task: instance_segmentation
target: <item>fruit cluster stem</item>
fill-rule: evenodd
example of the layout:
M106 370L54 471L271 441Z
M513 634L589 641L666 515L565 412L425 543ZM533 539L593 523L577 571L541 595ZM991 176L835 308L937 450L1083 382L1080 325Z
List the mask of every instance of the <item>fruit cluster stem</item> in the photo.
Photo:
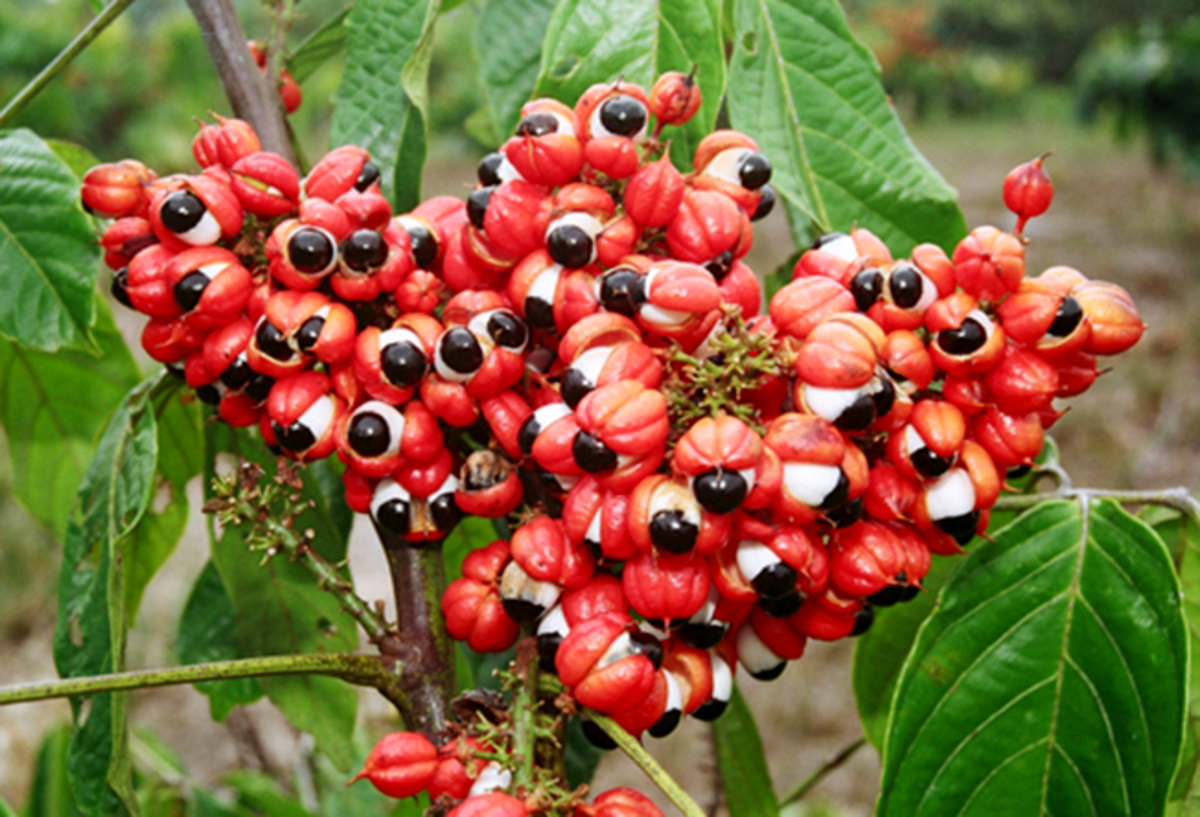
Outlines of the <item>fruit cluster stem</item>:
M587 713L589 719L609 736L626 755L634 762L686 817L706 817L704 810L697 804L643 747L638 741L611 718L589 709Z

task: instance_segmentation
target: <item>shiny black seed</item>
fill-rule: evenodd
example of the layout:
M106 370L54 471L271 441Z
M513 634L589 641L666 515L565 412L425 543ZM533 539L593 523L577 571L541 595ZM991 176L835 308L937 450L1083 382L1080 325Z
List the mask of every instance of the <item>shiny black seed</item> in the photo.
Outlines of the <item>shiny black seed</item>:
M610 133L622 136L632 136L636 134L645 126L647 119L647 111L645 105L639 100L633 97L622 95L618 95L610 98L601 104L600 117L600 122Z
M259 326L256 332L256 341L259 351L278 362L287 362L294 356L295 352L287 342L286 336L269 321L264 320Z
M819 509L825 511L837 508L845 504L848 500L848 495L850 486L849 481L845 473L839 469L839 476L838 483L821 504Z
M202 201L192 193L188 191L179 191L169 196L164 202L160 211L160 215L163 225L172 232L178 234L186 233L200 222L206 212L206 208Z
M538 111L529 114L522 118L516 127L516 134L522 136L539 136L557 132L559 123L557 118L548 112Z
M1047 331L1048 334L1054 337L1063 338L1069 336L1079 325L1083 318L1083 311L1077 300L1072 296L1068 295L1063 300L1056 314L1055 319Z
M480 183L485 186L495 186L501 184L502 180L498 174L498 170L503 163L505 157L500 152L492 152L483 157L477 165L477 177Z
M184 311L189 312L196 308L209 282L209 278L201 272L192 272L187 275L176 284L173 291L175 301Z
M730 272L734 259L731 251L725 251L714 258L705 265L705 269L710 272L719 284Z
M835 231L821 235L811 244L811 249L820 249L826 245L848 237L845 233Z
M195 388L196 396L203 402L210 405L216 405L220 402L221 396L220 391L212 385L205 385Z
M771 177L771 165L764 155L757 152L753 152L746 155L739 164L738 172L741 185L750 190L756 190L769 182Z
M906 585L904 588L901 600L902 603L908 602L920 595L921 589L918 585Z
M132 308L132 304L127 290L128 284L128 268L123 268L113 273L111 283L111 291L115 299L128 308Z
M600 302L607 311L614 312L633 318L646 299L643 276L633 269L616 269L604 275L601 280Z
M924 287L922 275L918 270L909 265L900 264L895 267L888 278L887 285L893 302L898 306L905 309L913 308L921 299Z
M515 621L524 626L528 627L535 623L546 611L542 606L530 601L518 598L512 599L504 598L502 602L505 612Z
M545 633L537 636L537 649L540 663L539 669L543 671L556 672L555 661L559 647L564 637L558 633Z
M664 652L661 642L651 634L636 630L630 633L630 639L632 652L643 655L650 659L656 670L661 668L664 656Z
M406 229L410 239L411 254L417 267L421 269L427 269L436 261L439 248L437 239L431 231L422 225L409 225Z
M381 367L384 375L390 384L398 388L410 388L416 386L425 375L428 369L428 363L422 351L410 342L397 342L384 347L381 354Z
M1007 470L1006 475L1006 480L1012 480L1021 479L1027 476L1032 472L1032 465L1019 465Z
M375 522L386 531L395 535L402 536L410 532L411 525L409 504L401 499L392 499L380 505L375 512Z
M945 473L951 466L953 460L940 456L927 447L922 447L910 453L910 459L914 468L918 473L927 478L935 478Z
M572 409L595 387L583 372L574 368L568 368L565 372L560 384L561 395L565 403Z
M494 185L476 189L469 196L467 202L467 211L471 224L480 230L484 229L485 217L490 198L495 189Z
M390 432L387 422L378 414L373 412L364 412L355 416L351 422L348 432L349 445L354 452L363 457L377 457L386 452L391 445Z
M379 179L380 175L378 168L372 162L368 161L363 164L355 184L355 189L360 192L364 192Z
M275 379L265 375L259 374L255 374L250 380L243 390L243 394L255 401L256 403L260 403L266 400L275 382Z
M838 528L846 527L859 521L863 514L863 497L858 497L839 507L825 513L826 520Z
M584 718L580 722L583 733L588 742L597 748L603 751L611 751L617 749L617 744L611 737L592 721Z
M794 589L792 591L781 596L773 598L761 598L758 602L759 607L768 615L775 618L786 618L796 613L804 602L799 592Z
M775 205L777 196L772 186L768 185L763 185L760 189L760 200L754 213L751 217L751 221L758 221L767 217L772 211Z
M795 569L786 563L779 561L762 570L755 576L751 578L751 585L760 596L771 598L777 598L794 591L798 575Z
M764 681L769 681L774 680L781 676L786 668L787 662L781 660L778 664L756 672L751 671L750 675L757 680Z
M678 726L681 720L682 713L677 708L664 713L647 731L652 736L656 738L662 738L667 736L673 732Z
M698 649L708 649L716 646L728 631L724 624L716 622L708 623L685 623L678 631L679 638L685 643Z
M866 312L874 305L881 295L884 282L883 273L877 268L868 268L859 272L852 280L850 289L855 299L857 309L861 312Z
M693 492L700 505L712 513L727 514L737 509L742 503L748 491L746 480L739 472L719 468L707 472L695 478L693 485Z
M365 272L380 267L386 262L388 255L388 246L382 236L375 230L361 229L356 231L341 242L340 253L347 267L356 272Z
M475 336L467 329L460 327L454 327L447 331L442 337L439 343L442 361L451 369L461 374L473 374L480 368L483 362L483 352Z
M333 262L336 248L328 235L322 231L314 229L300 229L293 233L288 242L288 259L294 268L303 273L319 273L328 268Z
M699 532L698 526L685 519L683 512L678 510L666 510L655 513L650 522L650 535L652 543L657 547L670 553L681 554L690 551L695 545Z
M462 514L455 501L453 493L448 492L437 496L430 502L429 507L434 521L439 532L448 533L457 525L461 518Z
M254 373L244 358L240 357L233 360L223 373L220 375L220 379L224 385L233 390L239 390L248 383Z
M950 355L959 356L969 355L982 347L988 338L983 326L973 318L966 318L958 329L952 329L942 330L937 333L936 342L943 352Z
M494 342L504 348L515 351L521 351L527 342L529 334L528 329L523 321L514 314L507 311L497 311L490 316L487 325L487 332Z
M314 316L306 320L301 326L296 334L296 338L297 344L302 351L309 351L316 345L319 340L325 324L324 318L318 316Z
M855 613L855 619L853 628L850 634L852 636L858 636L868 631L872 626L874 619L874 612L872 607L866 605Z
M275 435L280 446L289 451L300 453L312 447L316 441L315 434L306 426L298 421L284 429L279 423L274 424Z
M545 331L554 331L556 327L552 305L539 297L528 297L525 302L524 309L526 318L532 326Z
M566 268L575 269L582 268L592 261L593 241L591 236L577 225L568 224L556 227L547 237L547 250L554 261Z
M522 425L518 433L518 445L523 454L527 456L531 455L532 447L541 429L536 417L531 415Z
M974 538L979 517L977 510L969 513L953 517L946 517L935 521L936 526L950 536L960 545L965 546Z
M573 442L572 451L575 462L585 471L592 474L598 474L613 468L617 462L617 455L602 442L589 433L581 430L577 433Z
M707 722L715 721L723 714L727 707L728 702L715 699L710 699L702 704L690 714L694 718Z
M875 413L877 417L882 417L888 414L894 406L896 394L895 387L889 378L881 378L879 382L879 388L871 393L871 397L875 407Z
M905 585L889 585L866 599L871 604L878 607L887 607L892 606L904 600L905 593L909 588Z
M834 425L840 430L850 432L863 430L870 426L876 419L876 406L871 394L861 393L856 398L834 421Z

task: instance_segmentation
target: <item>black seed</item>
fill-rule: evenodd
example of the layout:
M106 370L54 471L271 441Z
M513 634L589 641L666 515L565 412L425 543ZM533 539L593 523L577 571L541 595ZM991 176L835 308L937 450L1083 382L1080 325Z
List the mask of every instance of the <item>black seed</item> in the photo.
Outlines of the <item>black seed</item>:
M730 272L734 259L731 251L725 251L714 258L705 265L705 269L710 272L719 284Z
M583 719L580 721L583 734L590 744L603 751L611 751L617 749L617 744L611 737L592 721L587 719Z
M820 249L826 245L834 242L840 239L847 238L847 234L835 231L821 235L811 244L811 249Z
M799 592L794 589L790 592L776 598L761 598L758 602L759 607L768 615L775 618L786 618L796 613L804 602Z
M395 535L402 536L409 533L411 525L409 504L401 499L392 499L380 505L375 512L375 522L386 531Z
M160 215L163 225L172 232L178 234L186 233L200 222L206 212L206 208L202 201L192 193L188 191L179 191L169 196L163 203L160 211Z
M563 375L560 385L561 396L566 404L573 409L595 387L583 372L574 368L568 368Z
M295 231L289 239L287 248L289 261L295 269L303 273L319 273L327 269L333 263L336 249L330 237L323 231L305 228Z
M1079 325L1083 318L1083 311L1077 300L1069 294L1063 300L1056 314L1055 319L1047 331L1048 334L1054 337L1063 338L1069 336Z
M861 392L852 403L844 409L840 415L834 420L834 425L840 430L850 432L865 430L876 420L876 406L871 394Z
M559 225L547 236L547 250L554 261L566 268L575 269L582 268L592 261L593 241L591 236L579 226L573 224Z
M607 311L614 312L633 318L646 299L643 276L633 269L617 269L609 272L601 278L600 302Z
M630 639L632 652L643 655L650 659L656 670L661 668L664 655L663 647L660 641L651 634L636 630L630 633Z
M870 604L879 607L885 607L892 606L904 600L905 593L908 589L907 585L899 584L897 585L889 585L876 593L868 597L867 600Z
M850 486L849 481L844 471L839 468L839 474L838 483L825 499L819 507L820 510L825 511L837 508L845 504L849 499L848 494Z
M858 497L839 507L825 513L826 520L837 528L846 527L859 521L863 514L863 497Z
M604 557L603 549L598 541L595 541L589 538L585 538L582 543L597 562L601 561Z
M623 136L632 136L636 134L645 126L647 119L647 111L645 105L639 100L633 97L624 95L612 96L601 105L600 114L600 121L604 128L613 134Z
M302 351L308 351L312 350L319 340L325 324L324 318L318 316L314 316L306 320L301 326L296 334L296 338L297 344Z
M559 647L564 637L558 633L545 633L537 636L537 647L540 663L539 670L556 673L555 661Z
M128 292L128 268L123 268L113 273L111 283L111 290L112 294L116 300L128 308L132 308L132 304Z
M298 421L285 429L279 423L274 424L275 435L280 446L286 450L296 453L301 453L312 447L316 442L315 434L306 426Z
M339 251L347 267L356 272L365 272L380 267L386 262L388 255L388 247L382 236L375 230L361 229L356 231L342 241Z
M726 634L727 628L724 624L715 622L707 623L685 623L678 631L679 638L687 644L698 649L708 649L716 646Z
M216 405L220 402L221 396L219 390L212 385L203 385L195 389L196 396L203 402L210 405Z
M428 371L428 362L423 352L410 342L395 342L383 348L381 355L381 368L385 377L390 384L398 388L410 388L416 386Z
M364 192L379 179L380 175L378 168L371 161L365 161L355 184L355 189L360 192Z
M352 450L359 455L365 457L376 457L385 453L391 445L390 432L387 422L378 414L373 412L363 412L355 416L351 422L348 432L348 441Z
M694 718L707 722L715 721L723 714L727 707L728 702L715 699L710 699L702 704L690 714Z
M522 599L510 599L504 598L502 602L505 611L513 620L526 627L533 625L546 611L541 605Z
M555 116L547 112L541 111L531 113L522 118L516 127L516 134L522 136L539 136L557 132L559 123Z
M753 152L746 155L740 162L738 170L740 181L743 187L752 190L759 189L769 182L771 177L771 165L765 156L757 152Z
M927 478L935 478L945 473L950 467L953 459L941 457L927 447L922 447L910 453L910 460L914 468L918 473Z
M868 268L859 272L852 281L850 289L855 299L857 309L861 312L866 312L873 306L881 295L884 281L882 272L876 268Z
M292 359L295 352L287 342L286 336L268 320L264 320L259 326L256 332L256 341L259 351L278 362L286 362Z
M693 493L701 506L712 513L727 514L740 507L748 491L746 480L739 472L719 468L707 472L695 478L693 485Z
M1006 475L1006 479L1011 480L1020 479L1026 477L1032 472L1032 465L1019 465L1007 470Z
M240 357L234 359L220 376L221 382L232 390L239 390L246 385L254 374L244 358Z
M775 205L777 196L772 186L768 184L760 187L760 200L754 213L751 217L751 221L758 221L767 217L772 211Z
M444 364L456 372L466 375L473 374L478 371L483 362L483 352L475 336L467 329L460 327L453 327L443 334L439 342L441 358Z
M937 344L947 355L960 356L969 355L982 347L987 339L987 334L983 326L973 318L966 318L960 328L938 331L936 339Z
M506 310L495 312L490 316L487 325L487 332L494 342L506 349L519 352L523 350L528 340L529 332L524 322L514 314Z
M198 304L209 282L209 278L201 272L192 272L182 278L174 287L174 298L177 304L186 312L192 311Z
M965 546L974 538L979 517L977 510L966 514L934 520L937 527L950 536L960 545Z
M243 394L255 401L256 403L260 403L266 400L276 380L268 376L256 373L243 390Z
M480 183L485 186L494 186L499 185L502 181L498 174L498 169L503 163L505 157L500 152L492 152L483 157L477 165L477 177Z
M656 547L674 554L681 554L690 551L695 545L699 532L698 526L684 518L683 512L679 510L666 510L655 513L650 522L650 535L652 542Z
M874 619L874 612L872 607L866 605L855 613L855 619L853 628L850 634L852 636L858 636L868 631L872 626Z
M617 462L617 455L602 442L588 432L582 430L577 433L573 442L572 451L575 462L585 471L592 474L598 474L613 468Z
M762 570L755 576L750 578L751 585L759 595L768 598L777 598L795 591L795 587L798 576L796 570L785 562L779 561Z
M908 602L920 595L921 589L918 585L906 585L904 588L901 600L902 603Z
M750 672L750 675L757 680L764 681L769 681L774 680L781 676L786 668L787 661L780 661L777 665L755 672Z
M905 309L913 308L922 298L924 286L923 277L919 271L910 265L904 264L898 264L892 271L888 278L887 285L893 302L898 306Z
M496 190L494 186L477 188L469 196L467 202L467 211L471 224L480 230L484 229L485 218L491 195Z
M411 256L419 269L426 269L436 262L439 249L438 241L435 235L423 225L411 224L405 227L410 239Z
M462 514L455 501L453 493L448 492L437 496L429 504L431 513L438 530L443 533L449 533L460 521Z
M539 297L528 297L525 302L524 309L526 318L532 326L545 331L554 331L556 327L552 305Z
M874 404L876 417L882 417L888 414L894 406L896 393L894 385L890 379L882 377L879 381L879 388L870 394Z
M518 445L523 454L527 456L531 454L533 444L541 430L540 426L535 416L531 416L525 420L518 432Z
M658 738L662 738L672 733L678 726L681 720L682 713L677 708L666 712L647 730L651 736Z

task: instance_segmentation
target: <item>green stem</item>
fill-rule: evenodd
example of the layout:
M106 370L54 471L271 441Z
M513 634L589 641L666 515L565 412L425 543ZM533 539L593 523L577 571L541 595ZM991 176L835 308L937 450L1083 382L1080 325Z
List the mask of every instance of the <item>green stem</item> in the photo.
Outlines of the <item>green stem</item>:
M996 510L1025 510L1035 506L1048 499L1061 498L1111 499L1123 504L1154 504L1172 507L1200 523L1200 504L1185 487L1163 489L1127 491L1083 488L1079 489L1070 488L1052 493L1015 495L1001 497L994 506Z
M825 777L844 763L866 744L866 737L859 737L856 741L845 747L836 755L825 763L810 776L779 802L780 811L787 806L800 800Z
M102 12L92 19L84 29L36 76L0 111L0 129L4 128L38 93L64 69L106 28L131 4L134 0L113 0Z
M531 636L522 639L517 646L516 663L517 684L514 691L511 711L513 715L513 746L518 764L513 778L514 792L522 788L530 791L533 787L537 737L535 725L538 709L537 691L538 683L538 656L536 638Z
M611 738L619 747L651 780L675 805L687 817L706 817L705 813L699 806L657 762L653 757L648 754L641 744L612 719L595 711L587 710L587 716Z
M390 698L397 694L400 668L397 664L388 669L377 656L335 653L270 656L156 669L63 679L49 682L20 685L0 689L0 705L22 703L80 695L88 696L108 692L239 678L307 674L324 675L339 678L353 684L381 689Z

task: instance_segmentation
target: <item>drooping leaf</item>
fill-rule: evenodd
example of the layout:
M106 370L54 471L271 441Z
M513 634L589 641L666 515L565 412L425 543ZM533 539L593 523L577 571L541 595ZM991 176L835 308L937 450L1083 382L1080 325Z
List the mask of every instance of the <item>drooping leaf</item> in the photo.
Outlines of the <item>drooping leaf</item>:
M0 132L0 335L23 345L50 351L66 346L95 350L91 327L95 318L93 294L100 254L89 218L80 205L78 179L48 145L27 129Z
M872 54L853 37L841 7L833 0L738 0L727 99L732 126L754 138L773 166L771 185L810 224L792 222L796 244L806 247L814 231L847 230L855 223L876 233L895 253L906 254L915 244L929 240L949 249L966 233L954 192L916 149L902 127L881 86L879 68Z
M694 150L700 138L713 129L726 83L725 59L720 39L719 3L713 0L563 0L555 8L547 29L535 94L555 97L571 105L594 83L615 81L619 78L641 85L647 92L658 75L671 70L687 73L696 67L696 80L702 92L702 108L686 126L666 128L661 138L672 140L672 160L682 169L690 169Z
M0 338L0 422L4 427L9 443L17 496L37 521L49 527L61 542L81 480L90 460L99 434L116 405L139 378L137 368L115 324L109 306L97 296L95 305L97 320L92 331L102 354L98 357L84 351L66 350L48 354Z
M426 154L425 124L428 120L428 73L432 51L434 25L439 12L440 0L358 0L347 17L347 62L341 83L335 95L331 139L333 145L356 144L369 150L381 174L381 188L397 212L405 212L419 204L421 176Z
M68 749L72 730L68 723L52 728L46 735L38 751L31 787L25 809L25 817L73 817L79 814L71 789L67 768Z
M181 617L176 643L177 656L182 664L191 664L238 659L243 656L238 647L234 609L214 564L210 561L205 566L193 587ZM256 679L246 678L196 683L196 688L209 698L211 715L214 720L223 721L235 706L251 703L262 697L264 691Z
M139 385L124 399L106 428L81 484L78 505L66 532L54 645L55 663L62 678L116 672L123 669L126 629L124 547L149 505L157 466L158 440L152 399L164 382L161 375ZM86 814L119 814L135 809L127 744L124 692L71 699L76 725L69 751L68 770L79 809Z
M340 609L333 595L319 587L315 578L301 566L283 556L265 559L263 553L250 550L240 529L227 528L213 541L212 558L234 610L239 648L243 656L351 651L358 646L356 623ZM338 679L309 675L260 679L260 683L272 701L297 728L313 734L319 748L344 770L348 769L352 754L351 739L355 718L357 699L354 689ZM310 528L315 532L314 549L335 565L345 560L345 540L334 525L315 482L305 473L304 499L312 502L314 508L297 517L294 524L299 531ZM269 477L274 473L274 463L259 440L242 431L234 432L224 427L208 426L206 463L212 463L217 451L226 451L263 465ZM211 473L205 473L206 496L211 491Z
M736 686L726 710L712 725L721 777L729 813L747 817L776 817L779 813L778 804L770 778L761 740L755 721Z
M491 141L498 144L513 132L519 119L521 105L530 98L536 84L541 61L543 39L557 0L484 0L477 19L475 34L475 45L479 61L480 73L487 95L487 105L491 113Z
M339 11L305 39L286 60L285 67L297 82L302 82L314 73L325 62L343 52L345 48L347 35L346 19L350 12L350 6Z
M942 594L900 676L885 746L878 815L1074 814L1161 815L1180 753L1186 696L1187 640L1177 580L1162 540L1113 502L1082 497L1076 500L1050 500L1029 511L969 555Z

